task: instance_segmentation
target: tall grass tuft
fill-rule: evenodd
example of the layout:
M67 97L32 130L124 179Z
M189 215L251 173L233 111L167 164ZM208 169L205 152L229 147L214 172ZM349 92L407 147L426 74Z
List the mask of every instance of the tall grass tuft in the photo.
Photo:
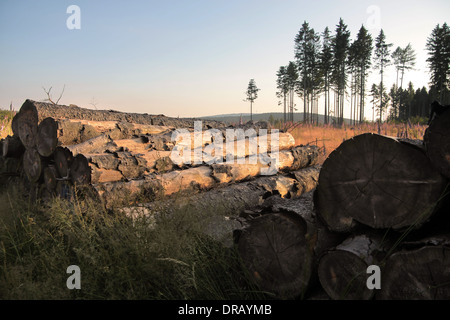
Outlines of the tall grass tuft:
M249 281L235 248L228 248L203 233L198 213L186 211L172 212L168 214L157 214L158 218L139 217L133 219L117 211L107 211L88 198L76 198L71 202L56 198L46 203L32 202L20 186L10 185L0 192L0 278L0 299L201 299L263 299L272 297L260 291ZM78 265L81 271L81 289L67 289L66 282L69 276L66 272L69 265Z

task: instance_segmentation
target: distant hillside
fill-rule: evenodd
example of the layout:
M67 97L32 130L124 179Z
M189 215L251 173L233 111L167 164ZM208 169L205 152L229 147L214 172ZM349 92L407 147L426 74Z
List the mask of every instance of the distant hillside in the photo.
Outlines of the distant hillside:
M202 117L198 117L199 119L212 120L221 121L226 122L232 124L239 123L241 117L242 115L242 122L246 122L250 120L250 114L246 113L240 114L236 113L234 114L227 114L208 116ZM263 120L268 121L271 115L275 121L284 119L283 113L261 113L259 114L253 114L252 118L255 121L259 121ZM304 113L294 113L294 122L303 121L304 117L303 118ZM319 114L319 123L324 123L324 116ZM346 123L350 123L348 119L344 119Z

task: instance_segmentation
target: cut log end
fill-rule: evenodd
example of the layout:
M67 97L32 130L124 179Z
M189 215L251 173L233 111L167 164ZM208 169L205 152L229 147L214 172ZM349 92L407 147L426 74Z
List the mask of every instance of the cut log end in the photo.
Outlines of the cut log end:
M38 182L42 174L43 170L43 165L42 160L43 160L35 148L32 149L26 149L23 159L23 168L26 175L29 181L33 183Z
M323 164L319 179L316 201L316 206L321 217L327 224L331 230L343 232L352 230L357 222L374 228L391 228L399 230L410 226L419 227L432 215L434 206L438 203L446 184L445 179L434 169L426 155L420 149L407 144L401 143L395 139L374 134L362 134L344 142L334 151L330 155Z
M446 246L425 246L415 250L406 250L395 253L389 258L383 271L383 275L381 279L381 292L376 297L382 300L450 300L450 247Z
M19 137L23 145L27 148L31 148L35 147L36 143L36 139L38 127L38 113L36 108L34 104L30 100L26 100L20 109L19 114L15 116L18 117L16 126L19 134Z
M312 254L306 239L306 224L298 217L290 214L280 213L270 213L249 221L249 225L241 234L238 241L238 250L250 275L260 288L274 293L278 296L286 298L299 297L305 292L310 279L312 263Z
M47 157L51 156L55 150L58 142L57 131L58 133L58 124L54 119L49 117L43 120L38 126L36 144L37 150L42 156Z
M85 156L81 154L77 154L74 158L70 167L70 176L72 183L80 185L84 185L92 183L91 182L91 169L89 165L89 163Z

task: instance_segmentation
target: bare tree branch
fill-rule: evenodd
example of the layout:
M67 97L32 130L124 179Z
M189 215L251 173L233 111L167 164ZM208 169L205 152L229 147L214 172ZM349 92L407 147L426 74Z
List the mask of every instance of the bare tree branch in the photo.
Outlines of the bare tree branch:
M53 101L50 94L52 87L50 87L47 91L45 87L42 87L47 96L47 99L44 100L56 105L57 104L58 104L63 95L65 88L65 83L62 91L59 97L56 102Z
M62 91L57 101L56 100L56 104L58 104L60 100L61 99L65 89L65 83L62 90Z

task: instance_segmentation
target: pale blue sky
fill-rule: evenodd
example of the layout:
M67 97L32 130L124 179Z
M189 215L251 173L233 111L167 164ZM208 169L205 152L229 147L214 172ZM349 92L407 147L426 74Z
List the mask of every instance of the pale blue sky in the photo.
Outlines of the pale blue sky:
M428 84L425 43L436 24L449 23L450 0L410 1L360 1L220 0L148 1L61 0L57 1L0 0L0 107L7 108L11 101L17 110L27 98L42 100L46 98L43 88L52 86L55 98L65 85L65 92L60 102L92 108L94 103L98 109L114 109L124 111L185 117L229 113L245 113L250 111L244 95L249 79L254 78L261 91L254 107L256 113L281 111L276 96L276 73L279 67L294 59L294 38L305 19L316 31L321 32L327 25L333 32L341 16L348 26L353 40L362 23L370 28L371 14L366 11L372 4L380 9L380 25L370 30L375 39L381 26L385 32L388 42L404 48L410 41L417 54L417 71L406 73L405 82L412 80L416 88ZM81 30L69 30L65 23L70 16L65 10L72 4L79 6L81 11ZM390 85L395 81L394 68L390 67L385 81ZM379 78L373 71L367 87ZM371 118L371 112L366 111L367 118Z

